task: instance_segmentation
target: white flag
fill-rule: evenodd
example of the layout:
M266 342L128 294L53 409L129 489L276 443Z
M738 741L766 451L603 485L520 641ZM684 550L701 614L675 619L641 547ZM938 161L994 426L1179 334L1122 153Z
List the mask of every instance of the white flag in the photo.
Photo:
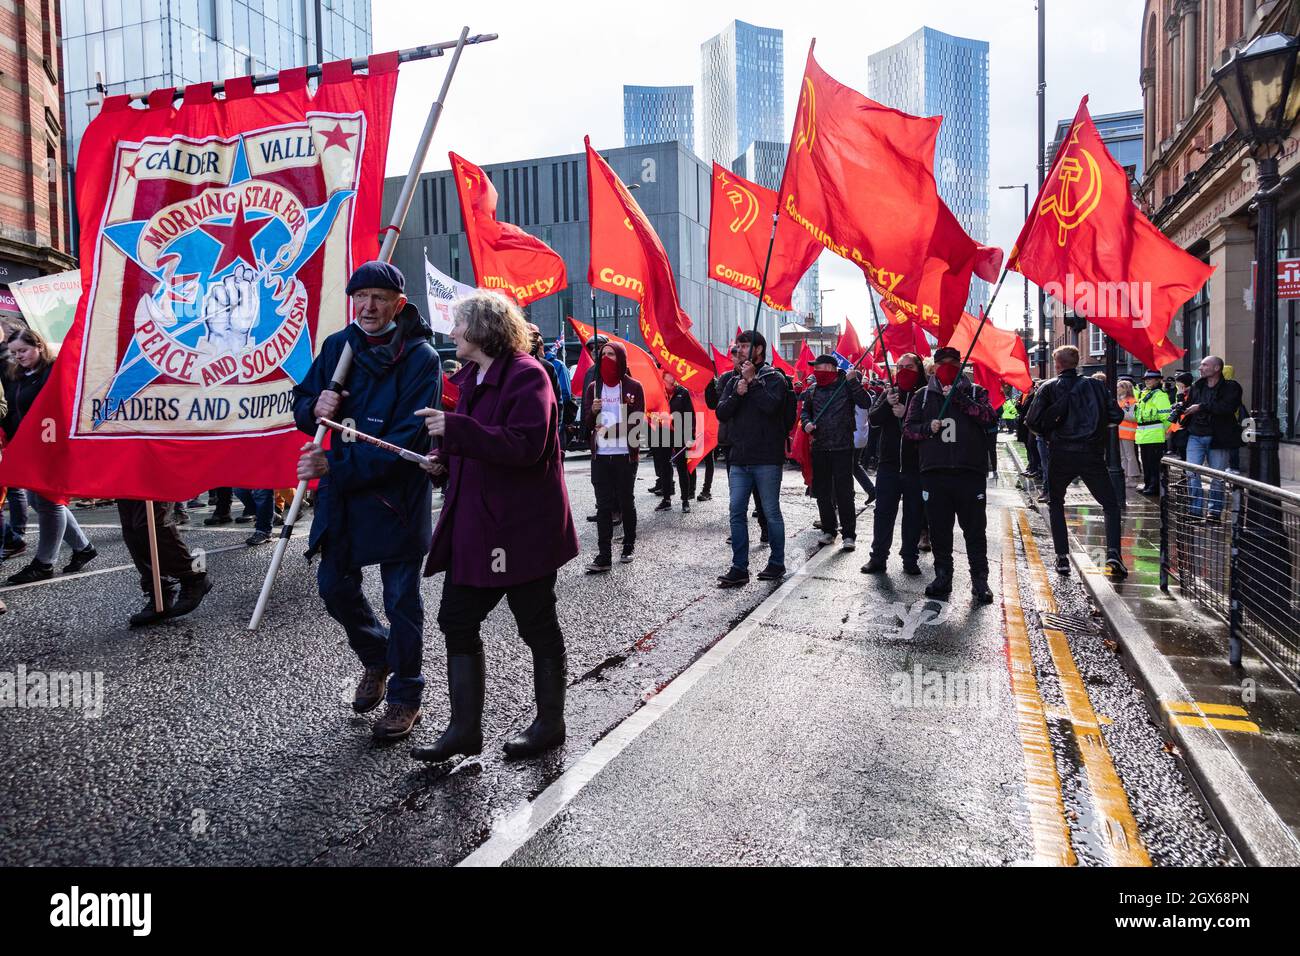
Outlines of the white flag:
M428 321L434 332L449 334L454 324L451 311L451 303L472 293L474 289L449 277L434 267L426 257L425 262L427 303L429 311Z

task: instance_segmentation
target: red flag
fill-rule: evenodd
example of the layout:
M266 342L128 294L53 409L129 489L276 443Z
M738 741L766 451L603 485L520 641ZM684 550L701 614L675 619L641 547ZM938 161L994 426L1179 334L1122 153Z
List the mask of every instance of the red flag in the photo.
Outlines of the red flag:
M990 404L995 411L1000 410L1005 401L1002 388L1003 380L995 371L982 362L972 358L971 363L974 383L982 387L987 391Z
M970 352L971 361L982 365L1001 380L1025 392L1033 385L1025 345L1021 336L1012 331L998 328L990 321L986 321L973 351L969 351L980 321L968 313L963 313L962 318L946 346L957 349L964 357Z
M801 343L801 351L795 367L795 378L797 383L802 383L812 374L813 366L816 356L812 351L806 340Z
M669 413L669 405L661 374L652 357L643 349L611 333L601 330L600 335L625 346L628 355L629 373L644 385L646 396L646 413ZM698 393L691 392L692 404L695 415L695 441L687 450L688 470L693 472L698 462L717 446L718 426L715 412L706 406L702 390ZM593 334L592 328L570 317L569 321L584 346ZM585 374L581 360L578 368L577 387L581 388ZM581 352L586 356L585 346ZM589 359L586 367L592 366Z
M792 429L789 439L790 457L799 464L806 487L810 487L812 483L811 439L804 429L801 422L796 422Z
M824 248L856 263L885 300L944 340L958 320L967 300L972 272L992 282L997 278L1002 252L979 244L966 234L939 195L933 173L934 145L942 118L917 118L883 106L838 83L818 67L810 47L779 199L781 213L804 230L802 254L788 276L801 275ZM770 294L780 301L790 290L778 283Z
M903 354L911 352L922 358L931 355L931 348L923 330L915 323L906 319L900 322L894 321L892 316L886 308L887 321L873 346L872 353L875 358L883 357L883 350L887 348L889 356L895 360Z
M213 486L274 488L292 485L303 436L294 424L291 388L304 378L323 339L346 326L350 310L344 287L354 267L376 256L387 146L398 60L393 53L369 57L367 73L356 73L348 60L326 64L314 95L303 68L281 71L276 92L256 93L248 76L228 80L224 99L214 99L210 82L186 87L183 105L174 106L172 89L154 91L146 108L133 108L125 95L107 97L83 136L77 167L82 292L72 326L48 380L0 463L0 485L29 488L54 498L68 492L89 497L182 500Z
M795 371L794 367L777 352L775 348L769 342L769 348L772 352L771 359L771 363L776 369L793 378Z
M717 374L720 375L733 368L733 364L729 356L718 350L715 346L711 346L712 354Z
M838 354L855 366L865 353L851 321L846 318L845 327L838 340L835 349Z
M1169 324L1176 310L1205 284L1214 269L1171 243L1132 202L1126 174L1103 144L1087 109L1085 95L1013 250L1008 264L1078 314L1086 317L1153 370L1179 360L1184 351L1166 338Z
M777 208L777 193L741 177L715 162L713 169L709 240L709 276L725 284L757 296L766 262L773 218ZM768 270L768 289L776 282L792 291L802 273L791 282L786 282L780 271L789 265L789 256L777 257L774 249L772 263ZM779 302L765 291L764 304L773 309L787 312L792 308L788 297Z
M444 373L443 376L443 385L442 406L444 410L455 411L459 398L459 387L451 381L450 377Z
M651 224L617 175L591 146L588 136L585 141L588 161L588 203L590 219L590 253L589 280L593 286L640 301L640 332L650 351L661 364L671 369L677 380L692 392L701 391L712 375L712 358L691 332L692 321L680 307L674 276L666 253Z
M453 152L449 153L477 285L482 288L504 290L523 306L567 287L567 274L563 259L541 240L514 224L498 222L496 215L498 195L492 182L483 170Z

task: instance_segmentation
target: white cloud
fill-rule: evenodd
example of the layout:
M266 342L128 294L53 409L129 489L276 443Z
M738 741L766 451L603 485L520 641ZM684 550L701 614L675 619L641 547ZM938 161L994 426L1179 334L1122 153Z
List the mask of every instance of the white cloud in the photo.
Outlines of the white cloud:
M505 0L468 6L410 0L374 0L374 50L381 51L457 37L467 11L472 32L497 32L499 40L465 50L425 169L446 169L449 148L480 164L579 152L586 133L600 149L622 145L622 85L696 84L698 142L699 46L734 18L784 30L786 123L793 121L796 93L810 39L816 36L818 62L837 79L866 93L867 54L898 41L922 26L990 42L990 241L1009 251L1024 219L1021 192L997 190L998 185L1029 182L1036 192L1037 78L1036 12L1033 0L918 0L905 4L754 0L738 5L699 0L539 3L534 0ZM1140 107L1138 78L1141 5L1131 0L1072 0L1048 5L1046 121L1049 145L1058 120L1071 117L1086 92L1094 115ZM399 84L387 173L404 174L449 57L404 66ZM864 279L855 265L828 255L821 262L827 316L852 315L860 329L870 323ZM1010 275L993 311L1000 325L1008 306L1012 324L1018 326L1022 296L1019 277Z

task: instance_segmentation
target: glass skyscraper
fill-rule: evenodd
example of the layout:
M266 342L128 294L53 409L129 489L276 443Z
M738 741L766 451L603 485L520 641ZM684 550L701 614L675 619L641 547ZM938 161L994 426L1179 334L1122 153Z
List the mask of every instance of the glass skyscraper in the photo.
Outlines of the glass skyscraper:
M736 20L701 46L702 60L701 100L702 122L702 158L728 166L755 141L782 141L788 134L785 128L783 69L783 35L781 30L755 26Z
M371 54L371 0L62 0L65 114L68 164L74 166L80 139L93 113L86 101L99 99L96 81L101 79L109 95L136 93L346 58Z
M935 174L940 194L970 236L980 243L988 242L989 201L988 42L952 36L925 26L902 41L868 57L869 96L880 103L917 116L943 115L935 153ZM972 280L969 310L974 311L987 300L987 282Z
M624 115L624 146L629 147L676 141L682 143L690 152L694 152L694 90L692 86L634 86L624 85L623 89Z
M1144 135L1145 131L1143 110L1135 110L1092 116L1093 121L1103 142L1117 163L1125 169L1131 180L1141 181L1144 175L1145 167ZM1049 167L1073 121L1072 117L1058 121L1054 137L1047 151L1047 163Z

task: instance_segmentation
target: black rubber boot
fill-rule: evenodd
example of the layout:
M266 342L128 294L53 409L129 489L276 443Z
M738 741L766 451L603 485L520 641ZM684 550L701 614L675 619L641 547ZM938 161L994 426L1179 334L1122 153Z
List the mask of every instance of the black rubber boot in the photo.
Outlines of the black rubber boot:
M478 755L482 750L482 718L485 695L485 655L481 649L474 654L449 654L447 665L449 695L451 706L451 717L448 727L431 747L412 748L411 755L414 759L430 762L443 762L458 754L469 756Z
M924 592L927 597L941 598L950 596L952 587L953 571L952 567L935 567L935 577L931 584L927 585Z
M556 658L539 658L534 655L534 683L537 711L535 719L525 731L507 741L504 746L506 758L519 759L534 756L558 746L565 740L566 729L563 717L566 687L566 654Z

